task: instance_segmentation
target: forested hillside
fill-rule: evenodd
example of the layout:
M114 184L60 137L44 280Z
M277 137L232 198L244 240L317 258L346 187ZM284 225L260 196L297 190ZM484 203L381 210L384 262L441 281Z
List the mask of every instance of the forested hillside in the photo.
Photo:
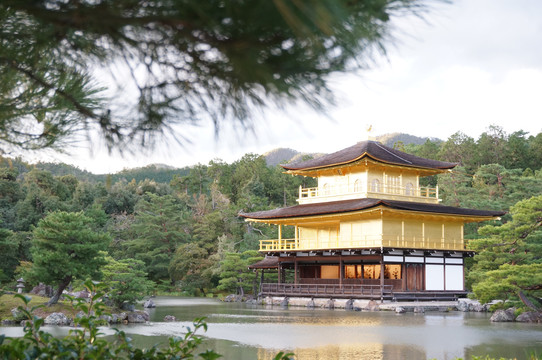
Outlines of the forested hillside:
M267 165L265 156L247 154L232 164L217 160L183 169L147 167L100 178L89 173L64 171L69 168L60 163L53 167L27 165L19 160L3 159L0 163L0 272L2 284L13 288L14 280L22 275L31 285L43 280L33 266L36 242L36 232L46 215L57 212L79 212L91 221L93 231L108 235L107 256L110 265L130 261L140 264L155 288L166 290L181 290L191 294L221 292L252 291L254 275L246 270L247 264L258 259L258 239L277 237L276 228L263 225L249 225L236 215L241 211L248 212L295 205L299 187L316 186L315 179L285 175L280 167ZM401 150L423 157L460 163L452 173L424 179L427 184L438 185L443 204L472 208L509 211L515 203L542 195L542 133L532 136L520 131L508 134L498 127L491 127L476 140L458 132L443 142L428 140L421 145L394 142ZM530 252L528 256L514 258L514 264L529 266L541 262L540 242L526 244L524 250L520 243L539 233L540 221L531 220L529 235L519 240L505 239L509 243L516 243L516 248ZM481 282L483 271L492 271L511 260L507 258L500 257L492 266L480 265L475 257L470 284L475 285ZM479 224L466 227L466 239L473 239L497 236L498 230L484 230L481 235L477 232ZM514 224L513 215L529 207L528 203L491 225ZM490 254L495 248L477 240L471 240L471 245ZM541 209L531 206L531 211L542 213Z

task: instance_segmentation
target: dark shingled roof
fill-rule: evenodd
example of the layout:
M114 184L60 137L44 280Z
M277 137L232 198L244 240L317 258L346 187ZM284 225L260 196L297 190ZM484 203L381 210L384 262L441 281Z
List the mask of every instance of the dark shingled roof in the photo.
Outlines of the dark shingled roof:
M364 141L345 149L318 158L296 163L280 165L287 170L304 170L320 168L349 163L353 162L367 156L376 160L386 163L418 168L441 169L450 169L456 167L457 163L446 162L422 158L388 147L378 142L372 141Z
M374 207L381 206L393 209L417 212L424 212L449 215L469 216L478 217L497 217L506 214L506 212L500 211L492 211L461 208L441 205L399 201L366 198L358 199L328 202L305 204L271 210L248 213L239 212L239 216L250 219L266 220L309 216L350 212L369 209Z
M248 266L249 269L276 269L278 266L278 257L274 256L266 256L265 258L255 263Z

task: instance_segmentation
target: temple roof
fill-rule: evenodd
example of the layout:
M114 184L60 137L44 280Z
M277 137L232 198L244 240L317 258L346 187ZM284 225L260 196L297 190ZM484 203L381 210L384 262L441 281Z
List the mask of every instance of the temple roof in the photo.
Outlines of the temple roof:
M278 266L278 257L274 256L266 256L265 258L255 263L248 266L249 269L276 269Z
M375 141L362 141L357 144L334 153L322 156L315 159L289 164L280 165L285 169L294 171L299 170L309 170L347 164L361 159L365 157L368 157L381 162L398 165L418 168L435 169L440 169L444 170L454 168L458 163L446 162L422 158L389 147Z
M260 220L266 220L290 218L330 214L345 213L369 209L380 206L392 209L408 211L460 216L494 218L505 214L507 212L470 209L447 206L436 204L431 204L378 199L366 198L358 199L328 202L304 204L289 207L257 212L247 213L240 212L239 216L249 219Z

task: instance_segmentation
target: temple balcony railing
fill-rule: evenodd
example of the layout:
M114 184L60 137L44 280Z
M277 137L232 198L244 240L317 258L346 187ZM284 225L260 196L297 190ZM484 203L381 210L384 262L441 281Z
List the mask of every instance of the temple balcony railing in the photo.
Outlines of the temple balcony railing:
M386 237L379 235L369 235L361 238L342 239L338 237L331 239L274 239L260 240L260 246L259 251L264 252L289 251L308 251L321 250L378 248L382 247L389 248L424 249L429 250L441 250L458 251L465 250L465 243L463 239L408 237L399 236L395 237Z
M260 289L261 295L282 296L301 296L324 297L344 297L349 298L353 297L374 299L383 298L393 298L394 294L394 289L393 285L386 284L383 286L379 285L363 284L301 284L284 283L280 284L276 283L262 283Z
M427 203L439 203L439 191L438 187L422 187L402 186L380 185L377 187L371 187L348 185L330 185L326 187L318 187L304 188L300 186L299 191L299 196L297 200L299 204L303 204L364 198L374 198L403 201L407 201Z

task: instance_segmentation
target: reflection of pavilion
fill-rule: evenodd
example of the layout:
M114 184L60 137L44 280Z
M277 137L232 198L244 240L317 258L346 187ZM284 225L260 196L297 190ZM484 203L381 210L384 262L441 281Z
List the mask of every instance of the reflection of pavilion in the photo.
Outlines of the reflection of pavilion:
M426 359L427 357L423 350L407 345L376 344L378 343L371 344L363 343L364 344L340 345L331 345L309 348L297 348L292 351L295 355L295 360L324 360L347 359L368 360L391 359L403 359L407 358L414 359ZM258 360L272 360L276 354L278 350L258 349Z
M464 258L473 254L465 249L463 235L464 223L495 219L505 213L443 206L439 204L438 188L420 187L420 178L450 171L457 164L426 159L407 154L373 141L365 141L332 154L295 164L282 165L287 173L318 178L318 186L314 188L299 188L299 205L273 210L239 214L248 221L278 225L278 239L260 241L260 251L268 257L261 262L251 266L255 269L275 269L279 274L278 284L261 284L261 295L395 299L421 298L448 299L465 295L464 280ZM294 237L287 239L282 237L282 226L294 227Z

